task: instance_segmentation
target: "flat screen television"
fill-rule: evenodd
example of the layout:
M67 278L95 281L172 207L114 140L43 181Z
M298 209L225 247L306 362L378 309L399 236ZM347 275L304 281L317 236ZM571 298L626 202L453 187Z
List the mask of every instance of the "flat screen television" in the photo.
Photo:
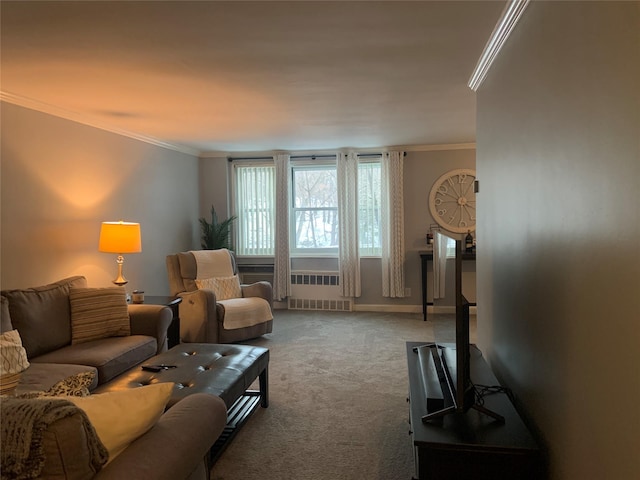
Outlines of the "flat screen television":
M417 347L416 352L419 356L427 398L427 413L421 420L426 421L439 418L452 413L464 413L473 408L493 417L497 420L504 421L503 417L491 411L476 403L476 391L471 379L470 358L470 338L469 331L470 305L462 292L462 260L464 244L460 239L451 237L441 232L436 232L434 239L440 246L447 243L443 241L448 238L455 243L455 270L454 274L455 282L455 347L446 347L435 343ZM434 256L434 262L438 260Z

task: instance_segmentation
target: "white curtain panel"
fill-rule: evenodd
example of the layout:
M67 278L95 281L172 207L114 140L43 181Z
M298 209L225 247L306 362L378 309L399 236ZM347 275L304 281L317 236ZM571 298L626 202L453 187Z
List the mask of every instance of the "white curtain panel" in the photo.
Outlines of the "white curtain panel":
M289 170L290 156L287 154L277 154L274 158L276 169L276 212L275 221L276 225L275 234L274 277L273 294L275 300L282 300L286 298L290 295L290 274L289 219L288 215L289 209L290 183L291 185Z
M358 232L357 203L358 181L358 159L355 153L344 154L340 153L337 158L338 213L339 221L339 262L340 284L340 294L345 297L361 297L360 262L358 248Z
M448 236L440 235L437 231L434 240L433 265L434 271L434 277L433 298L436 299L445 298L446 272Z
M381 240L382 252L381 262L382 270L382 293L384 297L399 298L404 297L405 284L404 265L405 259L403 185L403 160L404 152L393 151L383 154L382 163L381 224L382 236Z

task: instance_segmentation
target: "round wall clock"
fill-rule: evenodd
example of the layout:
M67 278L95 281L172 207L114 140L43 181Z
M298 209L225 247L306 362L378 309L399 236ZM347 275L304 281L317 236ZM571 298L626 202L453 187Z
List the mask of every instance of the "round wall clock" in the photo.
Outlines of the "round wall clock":
M476 205L474 187L476 172L470 169L456 169L446 173L436 180L431 190L429 198L429 207L432 215L436 222L446 230L456 233L466 233L470 231L475 231L476 223Z

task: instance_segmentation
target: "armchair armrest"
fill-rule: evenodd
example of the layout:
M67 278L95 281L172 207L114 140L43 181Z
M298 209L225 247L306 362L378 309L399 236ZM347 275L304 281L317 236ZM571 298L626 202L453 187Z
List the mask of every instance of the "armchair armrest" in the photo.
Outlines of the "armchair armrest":
M170 308L160 305L130 304L128 308L130 319L131 335L148 335L156 338L157 342L157 352L159 353L167 350L168 346L167 331L173 319L173 314Z
M95 480L103 480L128 478L164 480L186 479L204 460L205 456L224 428L227 420L225 403L217 396L201 393L196 393L185 397L165 412L154 427L134 442L95 476Z
M218 321L222 322L222 315L218 315L218 306L216 302L216 294L211 290L203 289L177 294L183 299L179 306L180 316L181 321L180 328L180 334L182 341L189 343L219 343L218 332Z
M269 282L265 281L260 281L252 284L245 284L241 285L243 297L260 297L266 300L270 305L273 310L273 299L272 286Z

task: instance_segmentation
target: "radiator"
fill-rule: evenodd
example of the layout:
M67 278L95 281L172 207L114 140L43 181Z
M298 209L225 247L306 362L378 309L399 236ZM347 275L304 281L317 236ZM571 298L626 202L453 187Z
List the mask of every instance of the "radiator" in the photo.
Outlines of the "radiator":
M339 292L339 276L338 272L323 272L293 271L291 274L291 294L289 298L288 305L288 309L305 310L348 311L352 311L353 305L353 299L350 297L342 297Z

